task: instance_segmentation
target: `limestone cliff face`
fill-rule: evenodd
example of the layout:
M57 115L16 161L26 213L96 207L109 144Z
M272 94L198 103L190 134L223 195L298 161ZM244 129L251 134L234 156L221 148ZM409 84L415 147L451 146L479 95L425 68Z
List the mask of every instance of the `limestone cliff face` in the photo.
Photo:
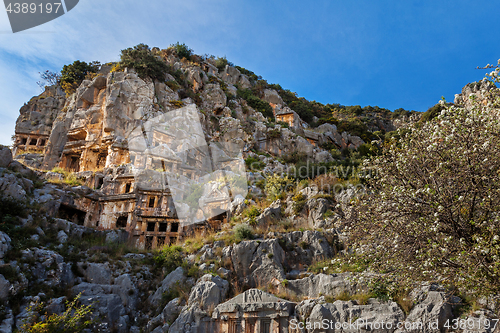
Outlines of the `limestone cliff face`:
M93 80L84 80L73 95L67 97L58 86L49 87L43 94L34 98L22 108L16 127L15 153L39 153L24 160L33 166L49 170L57 166L75 172L94 171L109 167L130 163L128 140L130 134L149 120L186 105L194 104L198 112L207 142L221 142L233 144L243 151L248 151L253 148L279 156L300 152L320 162L330 161L329 153L319 147L322 143L333 142L339 149L348 148L356 149L363 141L346 133L342 136L333 125L328 131L311 129L292 109L288 108L275 90L267 89L262 93L262 100L270 104L276 116L275 120L289 123L289 128L272 124L259 112L250 107L245 100L237 97L237 87L243 89L253 87L250 79L236 68L228 65L220 73L211 58L197 64L180 60L172 54L163 59L178 73L182 73L190 88L183 87L172 75L167 74L165 83L142 79L131 69L126 69L122 72L110 72L108 67L104 67Z
M456 94L454 100L454 104L460 106L468 108L473 108L476 101L485 106L490 106L497 107L500 102L500 97L498 94L498 90L495 85L491 82L487 80L480 80L482 81L470 83L463 87L461 94Z
M47 87L43 93L38 96L34 97L20 109L20 115L17 120L16 125L16 146L23 150L28 150L27 147L38 152L42 152L47 143L56 119L66 103L66 97L64 92L57 86Z

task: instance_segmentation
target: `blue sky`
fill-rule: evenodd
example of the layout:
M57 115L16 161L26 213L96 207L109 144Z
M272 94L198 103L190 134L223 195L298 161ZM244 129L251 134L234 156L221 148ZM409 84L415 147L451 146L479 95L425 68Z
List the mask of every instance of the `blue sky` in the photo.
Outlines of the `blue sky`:
M12 35L5 10L0 9L0 144L10 144L19 108L33 96L39 94L38 73L46 69L60 70L63 65L77 60L106 62L119 60L120 50L141 43L164 48L178 41L185 43L198 54L211 54L221 56L262 76L271 83L277 83L311 100L348 105L376 105L393 110L400 107L411 110L424 111L444 96L450 102L465 84L482 79L486 71L474 68L496 62L500 57L500 44L497 39L500 28L496 19L500 4L499 0L479 1L346 0L288 1L275 0L263 1L219 0L123 1L80 0L79 4L69 13L51 22L24 32Z

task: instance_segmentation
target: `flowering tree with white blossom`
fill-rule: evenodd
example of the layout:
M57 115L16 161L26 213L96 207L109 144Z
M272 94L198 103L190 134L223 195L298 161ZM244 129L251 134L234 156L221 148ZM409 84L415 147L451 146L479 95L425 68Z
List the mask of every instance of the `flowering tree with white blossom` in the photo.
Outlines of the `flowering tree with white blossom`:
M377 176L368 180L368 191L359 201L359 218L354 227L353 238L356 242L359 254L370 261L374 269L392 274L408 286L419 280L435 281L465 289L481 295L500 294L500 90L493 84L489 84L490 89L481 91L468 97L471 103L464 107L454 105L445 107L439 116L429 122L412 125L398 143L387 147L384 154L366 162L365 166L376 171L369 173ZM499 82L499 68L495 68L487 77L493 82Z

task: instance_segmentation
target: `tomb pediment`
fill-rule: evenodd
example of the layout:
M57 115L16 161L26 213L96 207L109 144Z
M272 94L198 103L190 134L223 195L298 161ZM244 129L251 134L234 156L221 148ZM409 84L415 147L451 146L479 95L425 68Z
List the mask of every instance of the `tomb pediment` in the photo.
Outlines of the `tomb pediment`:
M284 299L279 298L273 295L257 289L250 289L226 302L219 305L214 312L220 314L224 313L245 312L250 312L267 311L271 310L276 312L283 316L284 314L289 312L294 305L294 303Z

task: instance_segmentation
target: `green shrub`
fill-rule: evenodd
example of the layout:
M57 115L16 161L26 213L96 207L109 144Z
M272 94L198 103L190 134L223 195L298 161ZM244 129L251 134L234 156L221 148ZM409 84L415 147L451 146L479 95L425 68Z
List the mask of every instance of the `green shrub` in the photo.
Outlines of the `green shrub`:
M251 107L257 111L262 113L264 117L268 118L270 117L274 117L273 110L271 106L268 102L261 100L259 97L255 96L251 89L237 89L237 96L244 99L248 104Z
M283 157L284 162L293 164L297 163L301 161L307 160L307 156L305 153L299 152L294 152L290 154Z
M254 218L260 215L261 213L259 209L257 207L253 206L254 207L251 207L243 213L243 216L250 218Z
M251 171L261 170L265 167L265 163L260 160L259 158L250 156L246 160L245 158L245 163L248 170Z
M438 116L441 112L442 110L446 109L446 106L441 104L442 103L437 103L426 111L427 112L424 112L420 120L420 122L427 122L433 119Z
M284 128L288 128L290 127L288 123L283 121L278 121L277 124L278 124L282 127Z
M307 201L307 197L301 193L297 193L293 198L294 203L293 210L294 214L296 215L301 213L305 206Z
M281 136L281 131L278 129L273 129L267 132L267 134L268 138L272 139L276 138L280 138Z
M228 65L233 66L233 64L227 60L225 56L223 57L217 57L216 62L216 67L218 68L219 72L219 73L223 71L225 71L224 70L227 64Z
M80 186L84 184L84 182L76 176L74 172L69 172L61 168L57 167L56 167L51 170L51 172L52 172L60 174L64 177L63 178L62 180L57 179L53 179L48 182L58 184L62 183L66 184L70 186Z
M168 273L174 270L183 264L182 247L180 246L169 246L163 248L157 253L154 256L154 260L156 264L166 269Z
M171 81L167 81L166 84L168 87L174 91L176 91L180 89L180 86L176 81L170 80Z
M295 187L292 179L287 175L283 177L282 176L275 174L266 177L266 184L264 190L266 194L270 200L275 200L275 198L279 196L283 193L286 193L290 191Z
M366 142L370 141L377 138L373 136L373 134L369 130L366 124L362 122L359 118L351 118L344 120L340 120L337 127L339 133L346 132L352 135L357 136L361 138Z
M100 68L99 62L94 62L88 63L81 61L77 60L70 65L65 65L61 71L60 83L62 88L68 96L74 93L79 86L89 73L96 73Z
M142 79L148 78L162 82L164 82L168 67L166 63L153 54L148 45L140 44L132 48L128 48L121 51L121 55L120 66L124 67L133 68Z
M364 143L358 148L358 152L360 157L365 157L374 156L378 154L379 153L379 149L375 146L369 143Z
M172 44L171 43L170 48L174 49L177 55L180 59L185 58L190 61L193 54L193 50L189 48L186 44L180 44L178 41L176 44Z
M195 264L190 264L186 261L185 260L181 266L184 270L185 273L187 277L192 277L196 279L200 276L200 271L199 267Z
M43 303L41 303L28 307L27 313L31 314L19 331L22 333L75 333L82 332L93 323L89 318L92 312L92 305L82 305L77 301L81 297L81 293L71 302L67 302L66 307L67 307L66 311L61 314L55 313L51 315L39 316L38 313L41 313L43 309Z
M253 72L244 68L239 66L235 66L240 72L240 73L248 76L251 82L255 82L261 80L262 80L262 76L258 76Z
M236 238L240 240L249 239L253 239L254 232L252 227L247 224L239 224L234 227L234 230Z
M326 142L322 144L321 143L320 147L326 150L335 150L337 149L337 145L332 142Z
M10 265L2 265L4 266L0 266L0 274L4 276L5 278L6 279L11 282L15 281L18 278L16 270Z
M17 200L2 196L0 198L0 218L2 223L11 223L18 220L17 219L12 218L16 216L25 217L27 216L27 210L25 204Z

